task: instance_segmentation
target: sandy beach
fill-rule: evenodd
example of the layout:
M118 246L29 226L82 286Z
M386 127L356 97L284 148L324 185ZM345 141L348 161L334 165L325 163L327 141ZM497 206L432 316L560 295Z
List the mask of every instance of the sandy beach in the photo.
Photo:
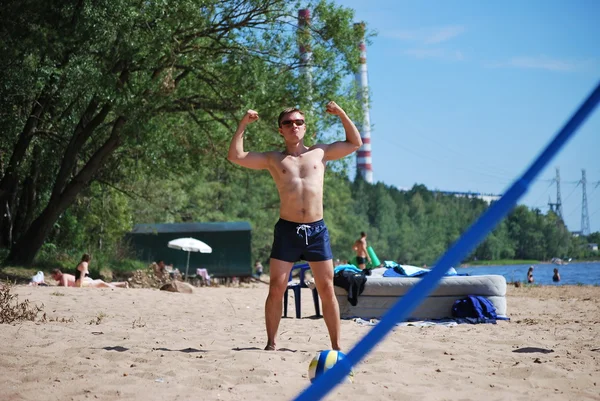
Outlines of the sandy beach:
M43 304L47 322L28 322L0 325L0 400L291 400L308 385L307 368L316 351L330 348L323 320L310 318L314 311L309 290L303 292L302 319L282 319L277 352L262 351L265 341L263 308L268 286L261 284L250 284L242 287L201 287L192 294L167 293L153 289L90 289L16 286L12 292L39 305ZM450 327L397 327L355 370L355 383L337 386L325 399L334 400L600 400L600 287L510 287L507 297L510 322ZM345 319L342 323L343 347L347 352L370 328ZM295 307L290 299L291 317Z

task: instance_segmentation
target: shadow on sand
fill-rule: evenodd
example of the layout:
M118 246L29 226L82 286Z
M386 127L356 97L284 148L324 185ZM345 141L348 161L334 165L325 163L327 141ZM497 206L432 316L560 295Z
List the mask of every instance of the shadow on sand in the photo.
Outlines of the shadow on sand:
M513 350L514 353L542 353L546 354L555 352L553 351L555 350L541 348L535 347L523 347L525 348L521 348Z

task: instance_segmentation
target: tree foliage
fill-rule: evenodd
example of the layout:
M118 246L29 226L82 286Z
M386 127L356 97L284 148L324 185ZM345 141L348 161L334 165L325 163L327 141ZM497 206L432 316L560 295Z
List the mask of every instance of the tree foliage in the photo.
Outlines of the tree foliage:
M253 225L253 257L267 261L279 208L277 191L268 173L242 169L226 161L227 147L241 115L249 108L258 109L262 119L247 130L246 147L260 152L283 146L275 125L277 115L283 107L298 106L306 110L309 142L339 139L342 131L336 119L321 112L327 100L335 100L358 122L361 115L349 74L359 66L358 39L364 32L354 24L352 11L321 0L301 4L312 11L311 25L297 34L297 4L280 0L167 0L156 2L126 0L70 1L5 0L0 18L0 189L0 247L9 250L9 262L30 264L41 248L77 253L91 250L124 255L119 239L137 223L247 220ZM366 231L380 258L414 264L431 263L488 207L483 201L438 194L419 184L408 191L346 178L348 160L332 164L325 175L325 218L330 229L334 254L342 260L352 257L351 245L361 231ZM556 256L587 257L585 238L573 239L557 216L519 207L474 251L472 258L487 259L505 258L546 259ZM300 63L299 44L313 52L310 66ZM307 81L301 71L308 66L313 79Z
M260 150L276 144L274 117L283 106L298 105L313 110L306 98L318 105L331 98L344 98L343 72L352 70L358 62L358 33L353 29L352 12L323 1L307 4L313 11L312 38L314 85L308 89L298 73L299 64L296 28L297 5L282 0L189 0L142 2L130 0L60 1L9 0L4 6L0 22L0 54L5 55L0 66L2 105L0 121L3 157L0 184L0 204L3 209L0 222L0 244L11 249L9 260L28 264L51 233L57 221L93 182L125 188L147 177L157 175L166 178L178 171L191 170L204 174L223 173L214 189L221 198L227 191L228 174L222 161L238 112L259 105L264 122L256 126L249 143ZM329 121L315 113L311 119L315 135L324 129ZM355 108L353 97L346 97L348 110ZM223 218L225 214L211 213L210 218Z

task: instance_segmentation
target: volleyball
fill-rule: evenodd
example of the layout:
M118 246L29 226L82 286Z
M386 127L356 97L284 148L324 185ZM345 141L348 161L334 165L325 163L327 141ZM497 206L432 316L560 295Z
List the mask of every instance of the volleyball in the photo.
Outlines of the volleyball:
M340 351L328 350L323 351L319 351L311 361L309 365L308 373L310 381L313 382L316 378L330 369L339 361L345 358L345 354ZM351 370L343 382L353 383L354 379L354 374L352 370Z

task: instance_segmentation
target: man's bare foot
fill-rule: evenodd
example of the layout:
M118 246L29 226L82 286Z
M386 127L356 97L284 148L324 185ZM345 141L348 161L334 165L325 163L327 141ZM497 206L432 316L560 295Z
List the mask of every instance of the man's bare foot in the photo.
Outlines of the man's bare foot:
M271 351L275 351L276 349L274 344L268 344L264 349L264 350Z

